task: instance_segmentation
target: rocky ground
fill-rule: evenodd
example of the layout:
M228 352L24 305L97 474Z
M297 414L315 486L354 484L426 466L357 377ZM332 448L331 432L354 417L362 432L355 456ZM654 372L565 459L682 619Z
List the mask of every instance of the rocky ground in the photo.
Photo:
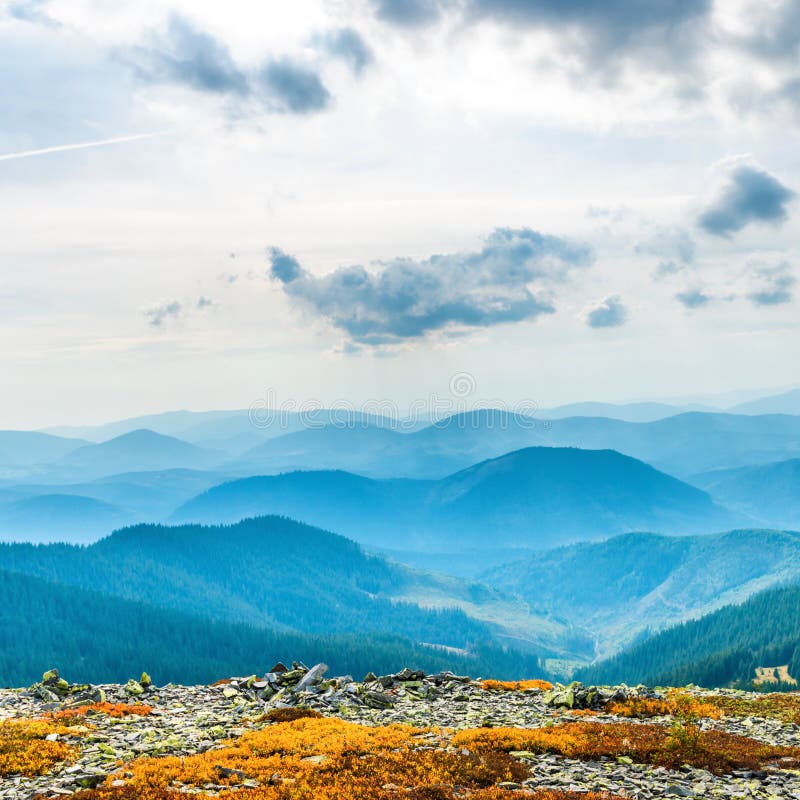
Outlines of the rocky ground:
M603 711L611 700L632 697L659 697L652 689L619 687L591 690L578 686L548 691L537 688L505 691L487 690L480 682L446 673L431 675L408 671L381 677L369 675L361 682L348 677L328 679L323 664L309 670L299 664L290 670L278 665L266 676L231 679L212 686L151 686L147 677L124 685L71 686L51 672L43 682L27 689L0 691L0 720L29 719L92 703L145 704L153 709L148 716L127 715L117 718L101 713L89 713L75 729L80 755L57 765L47 774L35 777L8 775L0 779L0 799L59 798L103 783L125 763L144 756L191 755L226 747L226 741L263 726L265 710L289 707L308 707L326 715L371 726L399 723L455 729L501 727L539 728L580 719L575 709L592 709L591 722L614 723L620 719ZM604 791L631 798L672 797L800 798L800 771L772 767L762 770L739 770L723 776L687 766L674 770L633 763L627 758L586 761L549 754L519 754L515 756L530 767L530 777L516 787L548 787L582 791ZM727 716L696 721L703 730L722 730L773 745L800 746L800 726L778 720L754 716ZM657 718L646 723L671 724L670 718ZM212 795L222 786L201 787ZM692 690L700 700L710 693ZM241 787L257 785L243 777ZM729 691L731 697L756 697Z

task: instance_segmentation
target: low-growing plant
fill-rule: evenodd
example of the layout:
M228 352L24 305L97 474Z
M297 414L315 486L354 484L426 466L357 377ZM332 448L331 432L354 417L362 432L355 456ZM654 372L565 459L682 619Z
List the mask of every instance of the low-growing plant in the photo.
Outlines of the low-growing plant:
M735 769L760 769L779 760L788 759L785 763L800 765L800 748L771 746L755 740L719 731L695 731L688 727L691 723L679 722L684 728L676 732L664 726L626 722L604 724L591 722L573 722L536 729L502 728L468 730L454 734L453 745L480 750L528 751L535 753L556 753L567 757L588 760L626 756L637 762L676 769L685 763L719 774L727 773Z
M634 718L649 718L663 716L672 716L687 719L707 718L718 719L723 715L723 711L714 704L692 696L686 693L670 691L666 698L654 698L632 697L622 701L615 701L608 704L605 709L609 713L619 716Z
M114 718L120 718L133 715L142 716L149 716L153 710L152 706L141 704L134 704L101 702L84 705L55 712L51 715L53 719L69 724L69 721L93 715L104 715Z
M725 695L706 695L702 697L702 702L715 708L722 714L732 716L756 716L777 719L787 723L800 724L800 691L789 693L770 693L754 698Z
M503 750L467 752L450 746L449 736L443 732L400 725L370 727L323 717L305 717L294 721L277 723L228 742L225 748L184 758L143 758L127 765L103 786L77 793L74 800L174 800L184 790L202 790L192 796L206 800L202 788L208 783L230 786L220 795L228 800L442 800L519 800L521 794L497 786L504 781L520 783L529 776L529 768ZM615 800L608 795L544 791L528 791L521 796L535 800ZM261 786L245 789L241 784L248 779L257 781Z
M271 722L276 723L289 722L305 718L319 718L323 716L320 713L310 708L296 707L287 707L285 708L273 708L256 718L255 722Z
M69 759L77 755L77 749L61 741L48 741L46 737L53 734L62 735L71 733L68 729L45 720L9 720L0 722L0 776L21 775L29 777L46 774L58 763Z
M533 689L537 689L542 691L546 691L553 688L553 684L547 681L539 679L535 679L514 681L504 681L488 679L481 682L481 688L488 691L523 691Z

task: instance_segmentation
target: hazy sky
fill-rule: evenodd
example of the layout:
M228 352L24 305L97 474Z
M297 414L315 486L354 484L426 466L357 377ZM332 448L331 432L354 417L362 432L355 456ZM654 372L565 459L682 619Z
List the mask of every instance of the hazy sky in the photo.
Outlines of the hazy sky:
M249 2L66 0L0 2L3 121L0 131L2 427L97 421L172 408L245 407L272 388L278 400L396 399L401 403L447 391L452 374L469 371L477 382L476 397L551 404L584 399L621 400L680 396L796 384L800 326L796 288L800 224L800 5L794 0L406 0Z

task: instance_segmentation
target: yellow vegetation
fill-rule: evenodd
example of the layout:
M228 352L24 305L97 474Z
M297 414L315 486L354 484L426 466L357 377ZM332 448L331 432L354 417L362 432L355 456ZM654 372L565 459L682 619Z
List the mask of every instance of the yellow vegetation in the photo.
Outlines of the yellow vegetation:
M80 706L52 713L52 718L67 723L71 720L94 714L101 714L116 718L120 718L131 715L148 716L153 712L152 706L120 703L115 704L104 702Z
M522 691L532 689L538 689L544 691L554 688L552 684L546 681L538 679L532 679L528 680L512 681L485 680L480 684L483 689L489 691Z
M661 716L672 716L682 718L704 718L719 719L723 714L722 709L712 703L682 692L670 691L665 699L649 698L630 698L624 701L611 702L606 708L607 712L618 716L636 718L647 718Z
M521 795L496 786L502 781L523 781L529 774L526 767L503 751L470 753L446 747L449 739L441 732L400 725L368 727L335 719L310 717L271 725L262 730L250 732L229 743L229 747L185 758L145 758L132 763L101 787L76 794L76 800L174 800L182 786L199 787L211 782L232 787L221 796L230 800L418 800L513 800ZM535 800L613 800L607 796L541 791L524 795ZM240 788L245 779L260 783L257 789ZM126 780L125 786L111 786L111 780Z
M10 720L0 722L0 776L16 775L33 776L45 774L57 763L77 755L77 750L61 741L46 741L47 736L53 734L61 735L70 733L69 729L43 720Z

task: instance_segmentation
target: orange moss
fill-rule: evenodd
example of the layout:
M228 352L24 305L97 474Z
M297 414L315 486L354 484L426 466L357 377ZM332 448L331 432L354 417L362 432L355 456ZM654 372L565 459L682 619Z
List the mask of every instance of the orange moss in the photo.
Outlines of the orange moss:
M544 691L554 688L552 684L546 681L538 679L529 679L531 680L510 681L488 680L482 681L480 685L482 689L489 691L522 691L532 689L538 689Z
M131 715L148 716L152 713L153 709L150 705L141 705L120 703L114 704L106 702L84 705L52 713L52 719L66 722L72 720L94 714L100 714L115 718L120 718Z
M453 798L456 785L474 789L487 789L502 781L522 781L528 774L526 767L503 752L467 754L446 751L447 738L436 732L399 725L368 727L335 719L306 717L290 722L274 724L260 731L252 731L229 743L228 747L189 757L145 758L127 765L125 771L113 776L106 786L76 795L83 800L122 800L135 797L144 800L160 800L182 786L199 787L209 783L228 785L232 788L224 797L252 800L332 800L345 797L351 800L379 800L403 796L427 800L439 797ZM236 789L246 778L262 784L257 790ZM125 787L114 787L109 784L114 779L126 780Z
M273 722L277 723L284 722L289 722L304 718L319 718L323 716L320 713L310 708L294 707L289 707L285 708L277 708L271 709L262 715L256 718L254 722Z
M0 723L0 776L16 775L33 776L45 774L58 763L70 759L78 753L76 749L61 741L46 741L46 737L52 734L63 735L71 733L69 729L43 720L9 720Z
M785 764L800 765L800 747L775 747L744 737L717 731L702 731L695 726L678 723L671 728L655 725L627 723L604 724L587 722L577 722L536 729L502 728L469 730L456 733L451 742L456 746L485 750L526 751L536 753L554 753L573 758L588 760L626 756L635 761L675 769L686 763L721 775L735 769L759 769L781 759L790 759Z
M520 796L537 800L617 800L607 795L542 790L517 792L497 787L502 781L520 783L530 775L527 767L501 749L468 751L450 746L450 737L442 732L399 725L374 728L325 717L272 724L262 730L250 732L228 743L228 747L189 757L141 758L109 778L104 786L75 793L74 800L175 800L182 788L202 788L208 783L230 787L218 795L225 800L444 800L519 800ZM257 781L258 788L243 788L244 780ZM191 796L204 800L209 796L202 792ZM125 785L111 785L122 779Z
M790 692L788 693L769 693L754 699L722 695L707 695L702 697L702 702L713 707L723 714L733 716L757 716L777 719L787 723L800 724L800 692Z
M605 710L609 713L619 716L634 718L648 718L660 716L673 716L687 719L700 718L719 719L723 714L722 710L715 705L685 693L670 691L667 697L662 699L650 698L630 698L624 701L613 702L607 705Z

